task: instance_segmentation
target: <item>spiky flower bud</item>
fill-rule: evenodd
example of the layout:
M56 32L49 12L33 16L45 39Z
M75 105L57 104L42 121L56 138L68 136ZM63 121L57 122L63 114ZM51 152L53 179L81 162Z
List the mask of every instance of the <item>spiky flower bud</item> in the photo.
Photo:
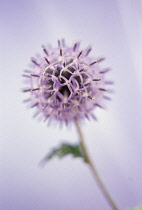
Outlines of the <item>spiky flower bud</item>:
M106 90L105 86L106 84L104 77L105 73L110 69L101 70L97 64L104 59L95 59L89 56L88 56L91 50L91 47L83 51L79 49L80 42L77 42L71 47L66 46L64 40L58 40L58 47L53 49L46 49L46 47L42 45L44 56L41 56L35 59L33 57L31 60L33 64L31 71L26 71L26 74L22 75L29 79L30 83L30 87L22 91L26 92L30 92L30 98L32 103L31 107L35 107L38 109L39 113L42 112L46 119L55 119L61 121L63 121L67 123L76 119L79 119L90 116L88 115L94 116L92 112L95 107L101 107L100 103L103 98L110 99L103 95Z

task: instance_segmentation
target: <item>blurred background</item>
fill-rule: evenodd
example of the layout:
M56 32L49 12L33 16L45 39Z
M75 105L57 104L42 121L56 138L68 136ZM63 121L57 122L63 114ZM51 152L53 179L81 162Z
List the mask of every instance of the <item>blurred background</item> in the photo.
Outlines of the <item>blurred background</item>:
M7 210L111 210L97 186L88 166L79 159L74 159L70 156L66 157L61 160L56 159L51 160L44 168L39 167L39 162L52 148L58 146L62 141L73 142L78 142L78 136L73 125L60 129L59 126L53 124L49 127L44 123L32 118L33 113L32 110L27 110L25 104L21 103L27 96L20 91L24 86L21 75L29 63L31 56L41 52L41 44L46 44L50 43L55 47L57 43L57 38L62 37L66 37L66 42L70 45L77 40L82 40L82 48L91 43L93 47L92 55L98 56L105 56L107 59L102 63L102 67L111 67L110 77L115 81L113 100L107 103L107 110L94 110L99 121L85 121L82 126L88 148L95 164L110 193L120 208L122 210L142 204L142 127L142 64L141 60L142 52L142 0L71 0L39 0L25 0L23 1L13 0L0 1L0 97L0 177L0 210Z

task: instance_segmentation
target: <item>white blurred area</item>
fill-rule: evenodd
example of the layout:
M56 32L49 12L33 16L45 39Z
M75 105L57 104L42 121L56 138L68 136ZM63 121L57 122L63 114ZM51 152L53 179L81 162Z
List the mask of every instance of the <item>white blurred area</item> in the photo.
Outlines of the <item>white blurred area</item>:
M138 82L142 90L142 78L141 80L142 74L142 64L141 60L142 46L142 1L140 0L118 0L118 7L123 25L125 36L127 37L127 41L129 46L130 53L132 62L133 62L134 70L135 70Z
M111 102L107 102L107 110L96 110L96 115L99 121L97 122L91 121L82 123L82 127L90 153L109 191L122 210L142 204L142 192L141 194L142 182L141 174L142 172L141 156L142 146L142 131L141 127L142 123L142 65L141 61L142 47L142 2L139 0L119 0L115 1L111 0L106 1L102 0L74 1L69 0L65 1L61 0L43 1L35 0L18 2L20 1L14 1L1 1L0 24L1 28L0 39L0 95L1 99L0 120L0 168L1 172L0 179L0 209L5 210L13 210L17 209L24 210L95 210L111 210L105 201L92 176L87 166L79 159L73 159L70 156L61 160L55 159L50 161L44 169L39 168L38 163L51 148L59 145L62 141L73 142L78 142L78 136L74 127L75 126L65 127L61 130L59 127L54 125L47 127L45 123L38 123L32 116L32 110L26 110L26 106L21 101L27 97L20 91L23 87L21 75L29 62L30 57L41 51L40 45L51 43L54 47L56 44L56 39L64 36L69 44L79 39L84 47L90 43L93 47L92 55L98 56L105 56L106 60L100 65L103 67L111 66L112 70L109 77L115 81L113 99Z

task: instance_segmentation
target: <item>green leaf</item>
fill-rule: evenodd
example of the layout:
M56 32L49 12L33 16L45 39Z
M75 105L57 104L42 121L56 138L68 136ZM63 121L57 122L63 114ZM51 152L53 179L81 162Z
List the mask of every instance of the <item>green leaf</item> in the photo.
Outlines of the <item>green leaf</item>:
M142 207L137 207L133 209L129 209L132 210L142 210Z
M41 164L44 164L51 159L56 156L59 158L63 158L65 156L70 154L74 157L78 157L83 159L86 163L87 161L87 159L84 154L81 148L81 145L79 144L74 144L74 145L72 144L62 143L59 147L52 149L52 151L46 155L44 159L41 162Z

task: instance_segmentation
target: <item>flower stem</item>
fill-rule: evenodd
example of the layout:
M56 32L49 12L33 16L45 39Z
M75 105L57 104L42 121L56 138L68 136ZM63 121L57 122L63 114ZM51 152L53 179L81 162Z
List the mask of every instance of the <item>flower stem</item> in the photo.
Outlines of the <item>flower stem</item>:
M98 173L96 168L92 162L91 158L90 157L84 141L83 133L82 132L79 124L77 120L76 119L75 123L77 130L80 140L80 143L81 149L84 154L86 161L90 166L96 181L102 192L109 205L110 205L113 210L119 210L119 209L111 197L103 183Z

